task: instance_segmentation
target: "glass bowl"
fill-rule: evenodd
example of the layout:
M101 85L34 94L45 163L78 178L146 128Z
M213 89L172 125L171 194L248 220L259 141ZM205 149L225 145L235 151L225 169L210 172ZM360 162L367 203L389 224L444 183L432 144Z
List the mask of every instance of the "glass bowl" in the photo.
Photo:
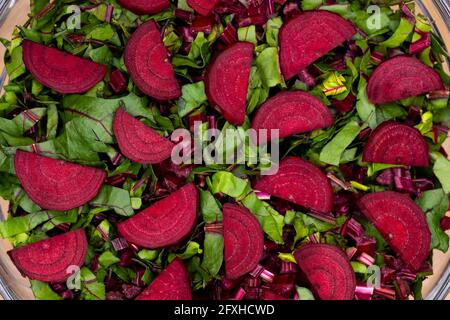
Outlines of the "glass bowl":
M8 242L0 239L0 299L10 300L19 299L34 299L29 282L26 278L22 277L10 259L6 252L12 248ZM434 274L427 279L424 283L423 290L423 296L428 300L450 300L450 249L446 254L435 250L433 253L433 270ZM420 11L429 18L433 25L434 31L442 37L449 50L450 48L450 2L447 0L417 0L416 2ZM30 4L30 0L0 0L0 37L5 38L10 38L13 30L16 25L22 25L27 21ZM0 198L0 220L5 219L7 215L7 203ZM1 59L0 68L3 71L0 77L0 87L2 87L6 80L6 72L3 65L3 59ZM450 151L450 136L446 143L446 149ZM1 45L0 52L0 57L4 55L5 49Z

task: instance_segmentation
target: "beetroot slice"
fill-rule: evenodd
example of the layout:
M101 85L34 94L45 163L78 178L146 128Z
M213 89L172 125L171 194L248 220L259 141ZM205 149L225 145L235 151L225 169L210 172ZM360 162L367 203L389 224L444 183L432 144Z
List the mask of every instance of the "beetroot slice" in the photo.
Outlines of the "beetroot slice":
M268 129L268 141L271 140L270 130L275 129L279 129L279 137L284 138L295 134L307 132L331 126L333 123L333 117L330 110L317 98L307 93L300 91L282 92L271 98L260 107L253 120L252 124L252 128L256 130L264 129Z
M337 14L325 11L309 11L298 15L283 25L280 34L280 63L283 74L286 80L288 80L295 76L299 71L304 69L315 61L347 40L350 40L356 32L354 25Z
M236 125L241 125L245 119L247 94L248 90L250 72L253 59L253 44L246 42L238 42L225 49L211 64L208 69L205 78L205 85L206 93L211 104L219 109L227 121Z
M223 206L224 250L226 277L229 279L235 279L253 270L258 264L262 257L264 244L264 235L260 224L256 217L247 209L239 206L227 203Z
M218 2L218 0L187 0L188 5L193 9L200 14L204 16L207 16L211 14Z
M190 235L196 224L198 207L198 192L194 184L191 183L181 188L162 200L158 201L136 215L123 222L118 225L119 234L129 242L146 248L155 249L169 247L177 244Z
M115 115L113 125L113 130L120 149L123 154L124 155L135 162L146 164L154 164L159 163L170 157L174 144L170 141L151 128L147 126L126 112L123 108L119 108Z
M397 56L380 64L372 74L369 80L367 88L368 97L370 101L376 104L382 104L396 101L430 92L444 89L444 85L440 76L436 71L420 62L418 59L406 56Z
M9 251L8 253L16 266L23 274L34 280L38 280L48 282L58 282L66 280L71 275L69 267L74 266L81 267L84 263L88 245L85 233L82 228L77 230L66 233Z
M16 174L23 188L32 201L44 209L60 211L64 211L79 207L87 203L97 195L106 177L106 172L102 170L95 168L83 166L77 164L45 157L37 154L17 150L14 161Z
M418 271L429 256L431 237L429 229L423 212L409 196L395 192L387 191L368 194L364 196L359 200L358 205L361 210L374 225L396 253L400 256L401 260L413 271Z
M155 14L169 8L170 4L169 0L118 0L119 4L130 11L136 14L140 15Z
M83 93L94 87L98 83L105 77L107 70L106 66L92 61L75 56L57 49L48 47L28 40L24 40L23 45L23 60L26 67L33 75L36 80L42 84L62 94L79 93Z
M308 209L312 209L324 213L331 212L333 207L333 191L330 183L326 176L319 168L305 160L298 157L288 157L281 161L278 172L274 175L269 175L265 176L256 183L255 189L294 203Z
M135 300L192 300L192 293L188 271L181 259L177 258L169 264L167 268L160 273L153 281Z
M302 246L294 252L294 256L300 268L311 284L316 294L323 300L352 300L354 296L354 292L356 287L356 282L355 275L347 256L342 250L335 246L327 244L307 244Z
M126 47L124 57L126 66L134 83L144 93L159 100L168 100L177 98L182 94L171 63L168 57L168 53L161 39L160 32L157 25L153 20L149 20L138 28L132 35Z
M377 127L370 137L364 148L363 155L363 161L368 162L382 163L422 167L429 167L429 157L428 146L424 138L418 130L412 127L392 121L388 121Z

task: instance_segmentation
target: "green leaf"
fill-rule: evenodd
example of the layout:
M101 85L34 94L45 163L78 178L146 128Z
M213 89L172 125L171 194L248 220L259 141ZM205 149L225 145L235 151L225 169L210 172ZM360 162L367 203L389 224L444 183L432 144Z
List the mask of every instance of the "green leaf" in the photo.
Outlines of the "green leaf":
M249 25L251 26L243 27L239 28L237 32L239 41L244 42L248 42L252 43L256 46L257 44L256 29L255 25Z
M294 241L294 245L298 241L303 239L315 233L328 231L336 228L337 226L320 220L303 213L296 213L293 223L296 234Z
M82 284L81 295L85 300L105 300L106 293L105 292L105 285L99 282L94 274L87 268L83 267L80 274L82 280Z
M302 287L296 286L296 291L299 298L299 300L306 300L304 301L311 300L315 300L314 296L310 290L304 287Z
M48 212L44 211L41 212L31 213L25 216L13 217L10 216L7 220L0 222L0 236L3 238L7 238L15 236L22 233L26 233L32 230L41 224L51 219L52 217Z
M36 299L41 300L62 300L63 298L51 289L50 285L48 283L39 281L37 280L31 280L31 288Z
M301 0L301 7L303 11L312 10L319 8L320 6L324 4L324 1L322 0Z
M207 232L205 235L204 246L204 250L203 258L201 266L213 277L217 276L220 270L223 262L224 239L222 234Z
M279 64L278 53L278 49L274 47L268 47L261 52L256 59L256 63L259 73L260 71L262 81L265 87L270 88L282 83Z
M393 35L388 39L380 43L379 45L390 48L396 48L402 45L408 38L411 34L414 29L414 24L413 24L406 18L402 18L399 25Z
M159 255L159 251L158 250L154 250L142 249L137 254L140 259L145 260L151 261L155 260L158 256Z
M438 153L436 153L436 159L433 167L433 171L435 175L439 180L445 193L447 194L450 193L450 161L443 156L442 154Z
M351 119L339 132L322 150L320 154L320 161L333 165L338 166L340 162L342 154L345 150L353 141L358 135L364 127L360 126L357 121Z
M266 25L266 40L267 44L271 47L278 47L278 38L279 32L283 23L281 17L275 17L273 18L268 20L267 24Z
M204 83L205 82L201 81L196 83L191 84L187 84L182 87L182 94L181 98L177 101L178 113L180 117L184 117L194 110L198 108L204 104L208 101L207 97L205 93L205 88Z
M9 76L9 81L13 81L14 80L25 73L26 72L26 68L23 62L22 57L22 47L16 47L12 52L9 61L5 63L7 64L5 66L7 72Z
M358 86L358 90L356 106L357 111L359 116L361 120L365 122L369 125L371 129L375 129L377 127L376 106L369 101L366 88L367 88L367 80L363 77L361 77Z
M421 196L416 200L418 205L420 206L426 215L426 217L431 233L432 239L431 248L440 250L443 252L447 252L449 245L449 237L442 229L440 225L440 221L445 215L448 209L449 205L449 199L447 194L441 189L436 189L423 192Z
M99 256L98 260L101 266L107 268L116 263L120 262L120 258L119 258L110 251L105 251Z
M110 24L104 24L98 26L91 31L86 35L87 39L91 39L101 41L106 41L111 39L114 35L114 30Z
M222 212L216 200L211 192L200 189L200 211L202 215L204 221L207 223L221 222L223 218L222 216Z
M95 207L107 208L114 210L118 214L124 216L130 216L134 215L134 211L131 205L131 200L128 191L108 185L104 185L95 199L92 200L90 204Z

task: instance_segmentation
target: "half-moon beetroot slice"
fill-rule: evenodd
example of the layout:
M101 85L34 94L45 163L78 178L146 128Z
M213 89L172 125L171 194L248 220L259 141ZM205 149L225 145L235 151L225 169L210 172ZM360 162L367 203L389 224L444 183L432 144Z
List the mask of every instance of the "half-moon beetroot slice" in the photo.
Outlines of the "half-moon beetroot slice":
M376 104L382 104L396 101L424 94L432 91L443 90L444 85L440 76L435 70L425 65L415 58L406 56L397 56L380 64L372 74L369 80L367 88L368 97L370 101Z
M268 130L267 135L269 142L271 139L271 129L279 129L279 137L284 138L296 134L315 130L331 126L333 123L333 117L330 110L317 98L305 92L299 91L286 91L280 93L266 101L258 110L252 122L252 128L256 130L264 129Z
M168 100L178 98L181 94L180 86L177 80L171 63L169 59L167 50L163 44L158 26L153 20L149 20L138 28L132 35L126 47L124 56L126 66L134 83L144 93L158 100Z
M322 171L317 167L309 162L298 157L288 157L280 162L279 169L277 173L273 175L268 175L261 178L255 185L255 189L294 203L308 209L312 209L324 213L328 213L332 211L333 203L333 192L332 187L328 179Z
M179 243L190 235L196 224L198 207L198 191L194 184L190 183L169 195L169 196L153 204L149 207L118 225L118 230L121 236L125 238L128 242L150 249L166 248Z
M188 5L193 9L200 14L204 16L207 16L211 14L218 2L218 0L187 0Z
M141 15L155 14L169 8L170 4L169 0L118 0L120 5L136 14Z
M363 161L368 162L402 165L422 167L429 167L429 157L428 146L424 138L418 130L407 125L391 121L388 121L377 127L370 137L364 148L363 155Z
M309 11L298 15L283 25L280 32L280 61L281 67L284 77L288 80L295 76L299 71L304 69L315 61L323 56L347 40L350 40L356 32L356 30L352 23L338 15L327 11Z
M87 203L96 196L106 177L106 172L96 168L88 167L73 163L46 157L33 153L17 150L14 161L16 174L23 188L30 198L34 202L42 208L51 210L64 211L79 207Z
M119 108L116 112L113 124L113 130L120 149L123 154L124 155L135 162L146 164L154 164L159 163L167 159L171 156L171 152L174 145L171 141L161 136L158 132L142 123L124 110L123 108Z
M29 40L24 40L23 45L23 60L26 67L33 75L36 80L42 84L62 94L79 93L83 93L94 87L98 83L105 77L107 70L106 66L59 50L55 48L51 48Z
M16 266L20 271L31 279L48 282L58 282L66 280L71 274L69 267L74 266L81 267L84 263L88 245L85 233L83 229L80 229L66 233L9 251L8 253Z
M192 300L192 293L188 271L181 259L177 258L169 264L153 281L135 300Z
M228 122L237 125L241 125L245 119L247 95L251 68L253 57L253 44L246 42L238 42L229 47L216 57L207 70L205 78L205 85L206 93L211 104L219 110Z
M359 200L358 205L361 210L377 229L403 261L412 271L418 271L429 256L430 250L431 235L424 214L418 205L407 195L396 192L388 191L368 194L364 196Z
M307 244L302 246L294 252L294 256L301 270L306 276L318 297L323 300L353 300L356 285L356 281L354 272L346 254L336 246L327 244Z
M248 209L227 203L223 207L224 241L224 252L226 277L230 279L235 279L253 270L258 264L262 257L264 242L264 237L262 229L258 220Z

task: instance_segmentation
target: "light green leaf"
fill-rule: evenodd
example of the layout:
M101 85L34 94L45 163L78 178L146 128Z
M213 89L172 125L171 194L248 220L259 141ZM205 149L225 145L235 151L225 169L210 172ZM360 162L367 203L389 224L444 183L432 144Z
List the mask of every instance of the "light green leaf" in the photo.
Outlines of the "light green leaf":
M95 207L99 207L112 209L118 214L124 216L131 216L135 213L131 205L131 200L128 191L108 185L104 185L95 199L92 200L90 204Z
M404 41L406 41L411 34L414 29L414 24L413 24L406 18L402 18L399 25L393 35L388 39L380 43L379 45L390 48L396 48L402 45Z
M178 112L180 117L184 117L194 110L198 108L204 104L208 101L207 97L205 93L205 88L204 83L205 82L201 81L196 83L191 84L187 84L182 87L182 94L181 98L177 102Z

